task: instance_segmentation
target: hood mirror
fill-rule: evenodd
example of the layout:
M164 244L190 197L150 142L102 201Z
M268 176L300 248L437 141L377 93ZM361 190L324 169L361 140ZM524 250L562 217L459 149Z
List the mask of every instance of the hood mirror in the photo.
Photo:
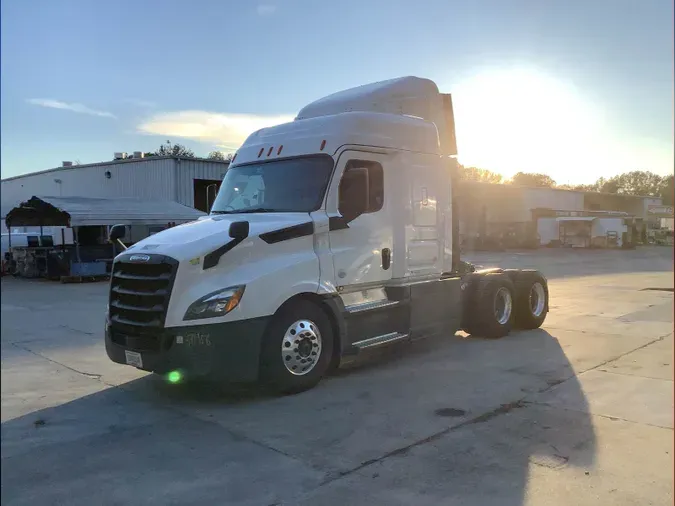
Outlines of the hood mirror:
M236 240L241 241L248 237L249 233L250 226L248 221L240 221L231 223L229 231L229 236Z

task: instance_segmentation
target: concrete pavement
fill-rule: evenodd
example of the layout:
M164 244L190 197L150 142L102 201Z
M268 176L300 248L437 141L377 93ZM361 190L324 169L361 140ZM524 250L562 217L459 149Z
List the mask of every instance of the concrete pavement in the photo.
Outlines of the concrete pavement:
M551 310L543 329L492 341L457 335L390 349L380 357L327 379L314 390L293 397L269 398L248 389L192 385L168 385L159 378L108 361L101 337L107 285L101 284L66 285L10 279L2 280L2 504L89 504L400 505L498 505L673 504L673 293L646 288L673 288L672 248L648 248L634 251L553 251L467 255L469 260L485 265L540 268L550 279Z

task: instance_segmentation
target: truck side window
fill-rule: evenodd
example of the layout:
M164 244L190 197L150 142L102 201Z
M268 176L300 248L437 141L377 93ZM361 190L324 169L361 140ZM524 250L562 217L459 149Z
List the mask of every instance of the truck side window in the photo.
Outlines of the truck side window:
M383 169L379 162L359 160L350 160L347 164L340 184L339 193L339 209L342 214L349 205L343 199L343 195L347 194L344 190L344 185L350 183L349 178L345 177L350 170L357 169L367 169L368 173L368 201L365 213L373 213L382 209L384 201L384 192Z

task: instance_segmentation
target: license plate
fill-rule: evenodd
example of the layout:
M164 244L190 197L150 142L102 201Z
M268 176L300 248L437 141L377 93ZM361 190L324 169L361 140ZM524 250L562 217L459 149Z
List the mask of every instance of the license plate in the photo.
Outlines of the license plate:
M126 364L139 368L143 368L142 358L141 354L137 352L133 352L131 351L125 350Z

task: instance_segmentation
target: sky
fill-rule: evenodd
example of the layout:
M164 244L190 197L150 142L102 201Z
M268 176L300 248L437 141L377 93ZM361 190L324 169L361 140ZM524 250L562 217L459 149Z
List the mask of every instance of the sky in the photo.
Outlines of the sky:
M256 129L290 120L303 105L333 92L371 82L408 75L434 79L442 92L453 94L460 162L510 176L519 171L545 173L561 184L587 183L630 170L650 170L664 175L673 173L673 0L665 0L365 0L263 0L156 0L103 2L87 0L3 0L0 20L1 140L1 170L3 178L58 166L64 161L90 163L112 159L114 152L154 151L166 140L182 143L203 157L213 150L233 151Z

